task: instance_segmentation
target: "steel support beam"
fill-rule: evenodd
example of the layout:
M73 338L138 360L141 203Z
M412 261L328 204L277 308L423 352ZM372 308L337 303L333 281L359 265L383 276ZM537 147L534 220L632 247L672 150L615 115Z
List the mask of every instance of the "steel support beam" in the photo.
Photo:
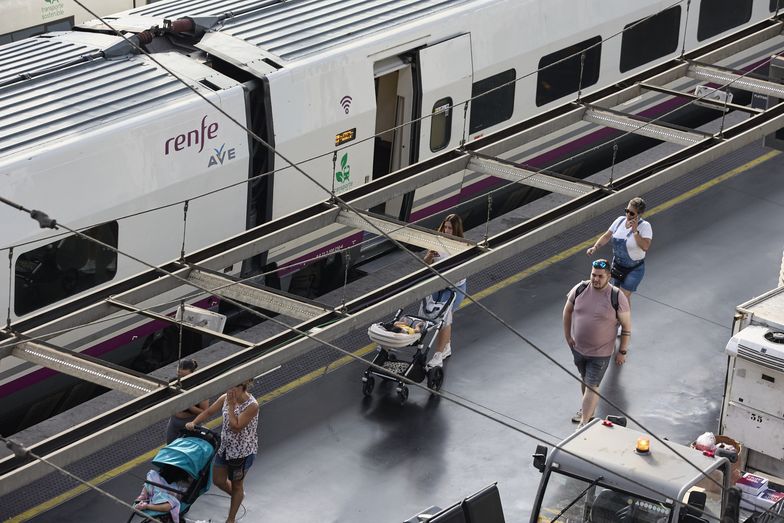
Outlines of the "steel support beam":
M596 189L590 185L569 181L550 175L518 167L506 162L484 158L473 157L469 162L468 169L480 173L502 178L510 181L555 193L573 197L584 195Z
M717 83L721 85L730 84L729 87L780 99L784 98L784 85L774 82L749 77L730 70L693 63L688 66L687 76L699 80L708 82Z
M445 252L450 255L454 255L472 248L475 244L467 240L451 237L416 226L379 217L379 216L366 213L357 214L347 210L341 210L337 218L337 222L343 225L377 234L380 230L397 241L439 252Z
M202 288L209 289L211 294L234 300L249 305L266 309L293 318L301 320L308 320L331 311L329 308L310 303L264 289L237 282L228 278L200 270L194 266L188 276L188 281Z
M335 222L339 209L326 207L323 212L311 217L282 227L278 230L227 249L199 263L201 267L211 270L219 270ZM466 168L470 157L462 155L426 168L413 177L390 181L382 188L366 194L359 190L356 197L347 196L351 204L360 209L368 209L395 197L403 195ZM586 107L574 105L574 109L513 134L491 141L484 139L477 141L474 150L486 155L498 157L505 151L511 150L550 133L580 122ZM777 21L769 23L758 31L706 52L690 54L703 63L714 63L780 35L784 24ZM68 314L25 332L32 338L69 328L105 317L112 313L115 309L105 302L100 301L74 314ZM174 278L165 277L116 295L116 298L130 304L138 305L180 285ZM610 94L592 103L593 107L610 107L619 105L641 95L642 88L639 83ZM644 80L647 85L662 86L684 76L689 66L686 62L673 67ZM0 347L0 358L11 353L9 347ZM187 277L188 268L176 273L183 277Z
M589 122L608 127L663 141L687 146L695 144L707 138L705 134L692 131L687 131L660 124L656 124L628 115L614 111L604 110L588 106L583 119Z
M752 114L758 114L764 111L763 109L731 103L724 103L706 98L702 98L694 94L647 84L648 83L641 83L640 86L646 90L657 92L671 96L686 98L721 111L728 110L735 110Z
M120 391L133 396L139 397L168 384L142 375L134 375L109 365L105 362L86 357L80 354L34 342L27 342L23 341L13 347L12 352L13 356L104 387Z

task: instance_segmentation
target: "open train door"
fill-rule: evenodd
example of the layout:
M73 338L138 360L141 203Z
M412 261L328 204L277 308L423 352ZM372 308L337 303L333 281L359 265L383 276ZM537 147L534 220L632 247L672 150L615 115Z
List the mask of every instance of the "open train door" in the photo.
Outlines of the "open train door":
M422 161L448 150L459 147L466 138L467 120L470 116L470 103L467 111L464 103L471 97L473 78L473 72L470 34L463 34L453 38L419 50L417 60L420 98L419 115L422 119L419 124L417 161ZM463 175L458 173L418 191L413 203L411 219L416 220L429 213L428 208L441 201L439 207L450 206L457 202Z

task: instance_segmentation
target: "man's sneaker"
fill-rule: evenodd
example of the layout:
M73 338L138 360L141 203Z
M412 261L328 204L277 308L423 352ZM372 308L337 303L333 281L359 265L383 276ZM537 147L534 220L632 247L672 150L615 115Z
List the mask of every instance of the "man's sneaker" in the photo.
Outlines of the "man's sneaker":
M442 358L445 359L450 356L452 352L451 347L451 341L446 344L446 345L442 353Z
M440 367L443 366L443 352L435 352L435 353L429 362L427 363L426 368Z
M581 409L576 412L576 413L571 419L572 422L575 423L580 423L582 420L582 411Z

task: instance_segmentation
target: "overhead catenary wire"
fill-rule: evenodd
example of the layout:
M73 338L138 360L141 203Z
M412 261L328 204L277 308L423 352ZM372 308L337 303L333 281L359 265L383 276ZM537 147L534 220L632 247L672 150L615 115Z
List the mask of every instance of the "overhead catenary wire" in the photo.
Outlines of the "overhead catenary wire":
M447 279L446 281L448 281ZM471 301L473 301L472 299Z
M250 129L248 129L220 108L203 94L183 80L178 77L148 54L148 57L188 87L210 105L243 129L255 140L292 167L311 182L329 195L337 205L356 214L371 227L376 230L399 248L403 250L424 264L415 254L407 249L401 244L383 232L353 207L327 188L280 152L269 144ZM470 295L466 295L470 301L476 304L497 321L507 328L523 341L531 346L542 355L575 379L584 384L579 376L571 372L517 331L492 311L474 299ZM699 468L672 447L663 439L659 437L607 398L597 393L600 398L626 416L657 440L681 458L692 464L696 470L701 472ZM436 270L430 267L436 276L442 279L451 288L455 288L453 283ZM105 21L91 12L92 15L100 19L105 25L130 42L126 36L121 34ZM638 127L641 129L652 124L652 120ZM79 0L73 1L90 12ZM740 78L736 78L724 86L730 85ZM614 35L622 34L628 27ZM676 5L684 1L681 0L672 5ZM585 53L585 49L580 51Z
M295 164L289 161L285 156L249 130L246 131L260 143L266 147L274 154L281 157L286 162L292 165L300 173L313 183L331 195L335 202L342 207L359 215L361 219L365 220L372 227L378 230L375 226L366 219L362 214L357 212L353 207L338 197L332 192L327 189L316 180L306 173ZM496 315L491 311L477 302L469 295L467 295L470 301L475 303L482 308L489 314L514 332L524 341L532 346L538 351L558 365L555 361L548 357L548 355L542 351L523 336L515 331ZM224 112L202 94L182 80L181 81L187 86L193 90L197 95L201 96L204 100L226 116L233 122L242 127L242 125L229 115ZM417 256L406 249L398 242L384 234L380 229L379 232L396 245L410 254L419 260ZM454 288L454 285L450 281L437 271L430 266L430 270L433 271L435 275L447 283L450 287ZM603 400L616 408L619 408L606 398L602 397ZM562 369L574 377L579 381L580 379L561 366ZM666 446L668 446L664 441L652 434L653 437L661 442ZM648 430L628 415L626 416L634 421L644 429ZM77 0L74 1L88 11L90 10L86 8ZM148 55L151 60L158 62L150 55ZM680 456L677 451L671 450ZM166 70L171 74L165 67L161 66ZM123 37L127 39L124 35L119 35ZM685 457L681 456L683 459L687 459ZM111 28L109 24L106 25ZM623 412L620 408L619 411Z
M484 408L465 403L448 393L433 390L402 375L397 375L399 379L409 385L423 390L452 402L479 415L525 435L535 440L554 446L557 442L548 441L516 426L507 421L494 417L491 413L485 412ZM377 370L389 372L382 367L371 362L366 362L362 357L332 343L320 339L309 332L303 331L294 326L287 325L274 318L234 300L226 299L229 303L267 320L277 323L301 336L305 337L329 347L348 357L364 363ZM70 228L70 232L127 257L150 268L209 293L208 290L175 274L155 266L128 253L123 252L110 245ZM584 383L580 378L558 363L482 304L476 300L469 294L465 293L466 297L504 325L508 329L550 360L580 383ZM671 451L687 462L699 472L723 490L723 486L718 481L703 473L701 469L674 449L666 441L659 438L632 417L605 398L600 394L596 394L642 428ZM40 211L29 210L20 205L16 205L17 210L40 217L46 215ZM658 493L655 489L636 480L619 475L624 479ZM451 289L456 287L446 278L431 266L426 265L442 279L449 283ZM577 458L593 464L602 469L604 468L587 458L570 453ZM52 226L61 227L69 231L69 226L51 220ZM412 256L421 261L417 256L406 249Z

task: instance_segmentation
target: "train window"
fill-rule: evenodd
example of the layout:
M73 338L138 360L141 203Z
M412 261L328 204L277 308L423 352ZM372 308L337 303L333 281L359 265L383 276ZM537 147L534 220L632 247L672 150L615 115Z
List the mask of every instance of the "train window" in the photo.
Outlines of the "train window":
M71 296L112 279L117 271L117 253L76 235L69 235L46 245L20 255L15 263L15 289L14 310L17 315L22 315ZM85 230L84 234L116 248L118 244L118 223L114 221Z
M538 66L539 71L538 76L536 98L536 105L541 106L597 83L599 78L601 54L601 37L597 36L547 55L540 59ZM584 54L585 58L581 78L581 58Z
M453 103L452 98L442 98L435 103L433 107L431 119L430 148L432 152L438 151L448 146L451 139L452 116L453 110L452 105Z
M620 71L625 72L677 51L681 14L681 6L674 6L646 19L641 20L625 26L621 44Z
M753 0L702 0L700 6L697 35L698 42L704 40L741 25L749 21L751 17L753 4Z
M506 121L512 117L514 106L516 69L510 69L476 82L472 86L472 102L469 129L470 134L476 133L493 125Z

